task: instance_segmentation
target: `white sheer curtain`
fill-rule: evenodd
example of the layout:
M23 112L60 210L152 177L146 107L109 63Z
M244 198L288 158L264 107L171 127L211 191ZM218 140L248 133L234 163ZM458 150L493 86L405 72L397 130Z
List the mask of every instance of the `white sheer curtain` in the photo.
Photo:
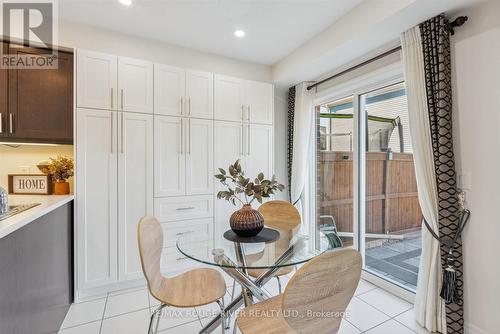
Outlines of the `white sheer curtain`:
M292 203L296 205L300 212L303 214L300 201L305 187L308 170L308 165L310 161L312 152L310 151L312 136L312 131L314 119L314 107L313 103L314 95L314 90L307 91L307 83L303 82L296 86L295 95L294 123L293 134L293 151L291 175L291 187L290 191Z
M402 53L409 110L409 124L412 142L419 201L424 218L435 233L439 236L438 219L437 189L428 109L427 101L422 43L420 30L417 26L401 34ZM426 227L422 223L422 250L415 302L415 308L416 320L420 325L433 332L438 331L446 334L446 319L445 304L439 296L442 277L442 272L439 242L432 237Z

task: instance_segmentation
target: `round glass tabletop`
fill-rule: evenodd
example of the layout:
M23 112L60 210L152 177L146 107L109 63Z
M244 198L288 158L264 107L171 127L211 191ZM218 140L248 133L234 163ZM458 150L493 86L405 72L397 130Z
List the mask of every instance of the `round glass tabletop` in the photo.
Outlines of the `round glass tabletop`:
M218 240L185 236L177 239L177 248L183 255L198 262L219 267L243 269L268 269L272 268L292 266L304 263L328 249L316 250L313 241L309 236L301 235L291 235L285 232L281 232L277 240L267 243L263 242L251 243L240 243L227 240L222 237Z

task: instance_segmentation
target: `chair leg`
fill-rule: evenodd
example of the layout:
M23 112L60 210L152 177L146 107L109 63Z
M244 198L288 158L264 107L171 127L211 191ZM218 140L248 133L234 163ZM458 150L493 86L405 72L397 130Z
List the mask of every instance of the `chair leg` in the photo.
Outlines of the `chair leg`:
M225 308L223 298L222 299L217 301L217 303L219 306L220 307L221 323L222 334L225 334L226 332L226 321Z
M163 308L167 305L163 304L162 304L155 310L151 316L149 325L148 334L155 334L158 332L159 322L160 324L161 315ZM156 326L154 323L155 319L156 321ZM153 329L154 327L154 331Z
M279 276L276 276L277 282L278 282L278 286L279 294L282 294L282 288L281 281Z

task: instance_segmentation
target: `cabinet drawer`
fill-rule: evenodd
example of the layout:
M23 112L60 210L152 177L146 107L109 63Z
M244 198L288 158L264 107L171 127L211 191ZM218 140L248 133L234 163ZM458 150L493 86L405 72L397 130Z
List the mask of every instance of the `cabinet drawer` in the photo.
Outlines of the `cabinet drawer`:
M187 237L194 242L203 240L212 239L213 223L213 219L209 218L210 219L204 219L184 221L174 222L162 223L162 227L164 236L164 247L175 247L178 239L182 237Z
M162 272L176 272L190 267L193 268L202 264L189 258L183 254L175 247L168 247L163 249L163 252L161 260L161 268ZM200 256L201 258L205 258L209 255L210 249L206 244L199 246L193 245L193 248L191 250L193 256Z
M205 195L201 196L174 197L164 198L156 198L154 206L155 215L160 222L165 222L203 218L208 218L213 217L213 195Z

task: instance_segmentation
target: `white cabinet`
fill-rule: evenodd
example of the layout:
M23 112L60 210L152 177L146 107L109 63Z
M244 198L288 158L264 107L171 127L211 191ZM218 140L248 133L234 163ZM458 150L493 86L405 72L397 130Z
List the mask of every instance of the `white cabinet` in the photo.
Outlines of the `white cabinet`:
M143 113L153 113L153 64L150 62L134 59L122 57L118 57L118 75L119 105L119 110Z
M155 116L155 197L175 196L209 194L213 192L213 121L200 119L165 116Z
M241 79L220 75L215 75L215 86L214 90L215 94L214 101L215 105L214 116L216 120L239 121L243 121L245 108L245 99L244 95L245 87L245 81Z
M76 54L77 60L76 80L77 84L77 107L86 108L90 108L105 109L109 110L117 108L117 57L112 55L105 54L91 51L78 49Z
M188 70L181 68L159 64L155 64L154 67L155 78L154 82L155 100L155 114L175 116L184 116L211 119L213 118L213 74L208 72Z
M267 178L272 177L273 173L273 129L271 125L253 124L246 124L245 127L245 165L246 167L245 172L249 177L253 177L262 171Z
M244 144L243 123L220 121L215 121L214 126L214 167L216 171L221 167L227 171L227 167L240 158L243 168L245 165ZM216 244L224 232L229 229L229 217L237 208L228 202L223 200L218 199L215 197L215 230ZM224 189L220 182L216 182L215 191L215 195L219 191Z
M213 170L213 121L201 119L186 119L185 123L186 127L186 153L186 194L190 195L209 194L213 192L214 175Z
M163 115L180 116L184 113L185 88L185 70L182 68L158 64L154 64L154 110L155 114Z
M185 195L185 177L186 171L184 123L186 119L182 118L167 116L155 116L154 120L154 173L155 187L154 189L155 197L174 196Z
M236 121L265 124L273 124L273 88L272 84L251 81L219 75L215 75L215 119L219 120Z
M146 61L110 55L92 51L77 49L77 107L98 109L103 110L117 110L144 113L153 113L153 67L152 63Z
M273 103L273 86L270 84L251 81L246 81L245 99L246 111L246 116L245 120L251 123L269 124L273 124L273 112L274 108Z
M186 115L190 117L213 119L213 73L199 71L187 70L186 73L186 96L187 102Z
M118 258L119 280L139 279L143 276L137 245L137 225L141 217L153 214L153 115L123 112L118 114L118 246Z
M118 278L117 273L117 157L117 113L110 111L83 109L78 109L77 116L76 161L76 213L77 248L78 288L82 289L95 287L116 282Z

